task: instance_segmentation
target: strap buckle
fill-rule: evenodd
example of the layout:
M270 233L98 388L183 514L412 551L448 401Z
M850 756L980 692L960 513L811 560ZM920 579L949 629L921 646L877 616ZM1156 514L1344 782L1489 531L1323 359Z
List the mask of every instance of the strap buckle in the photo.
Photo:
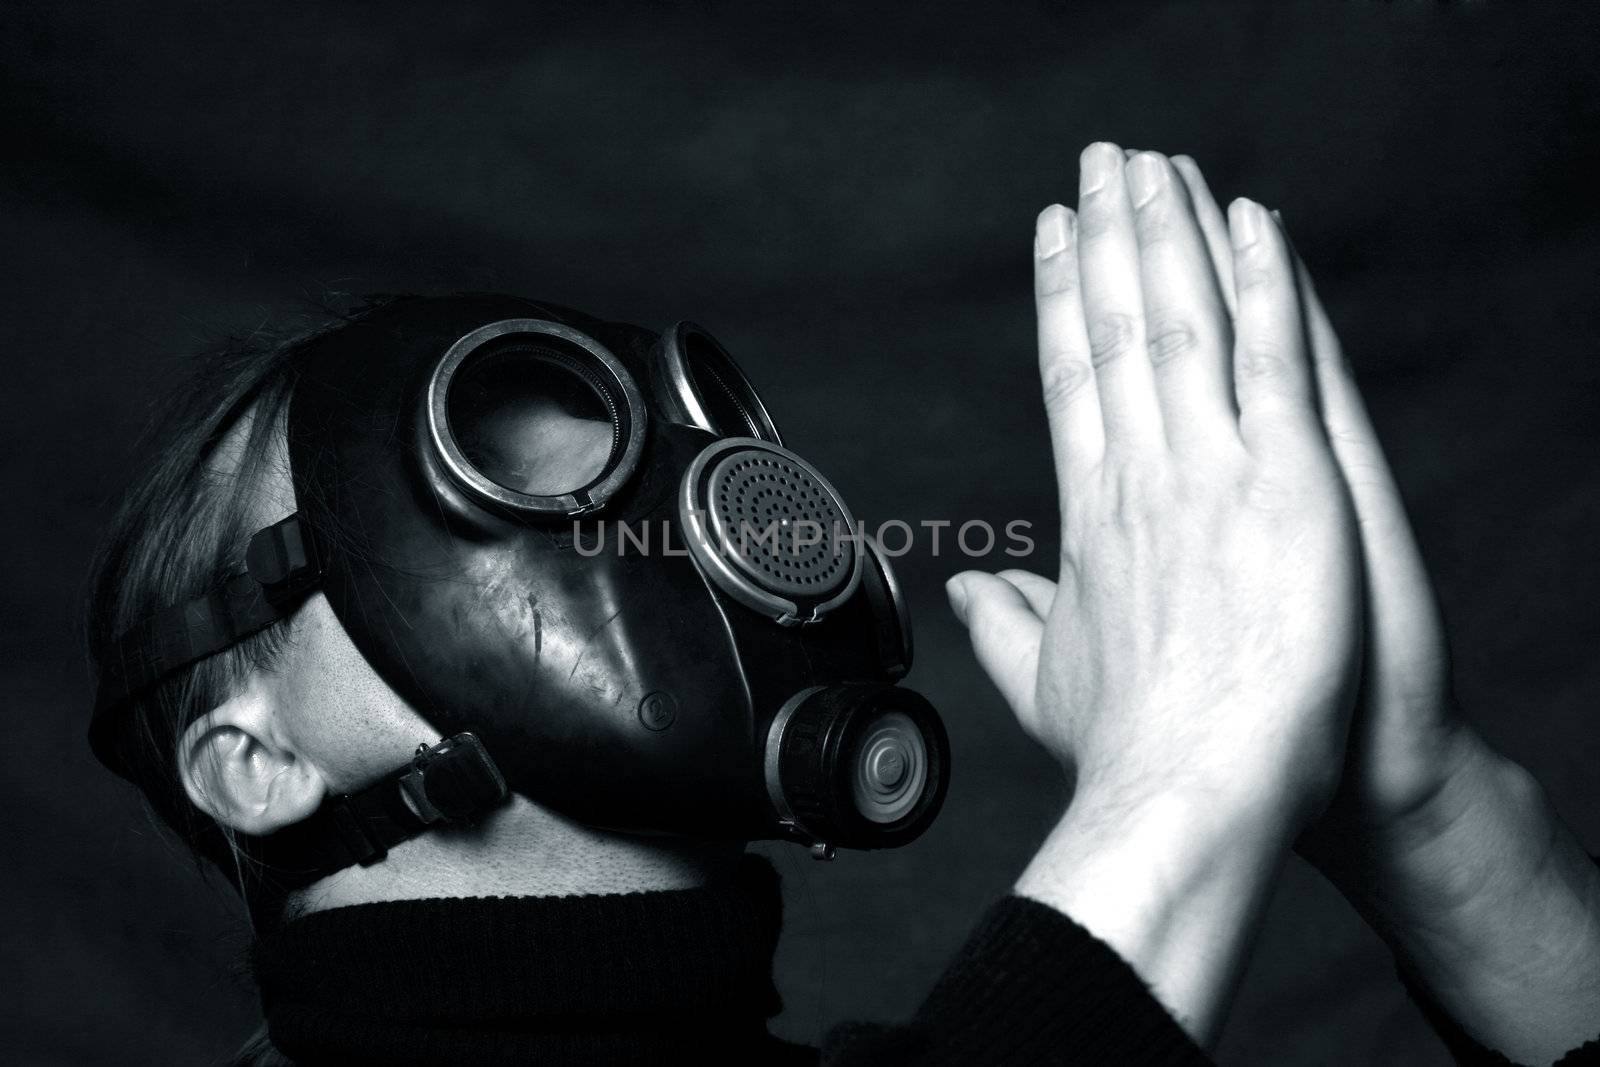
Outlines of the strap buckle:
M408 805L425 826L440 822L469 822L504 802L509 792L503 775L477 736L469 731L447 738L434 746L420 745L411 767L399 778L399 787Z
M261 594L274 605L296 601L318 585L322 577L321 565L305 524L298 512L257 532L251 537L246 554L246 573L260 588Z

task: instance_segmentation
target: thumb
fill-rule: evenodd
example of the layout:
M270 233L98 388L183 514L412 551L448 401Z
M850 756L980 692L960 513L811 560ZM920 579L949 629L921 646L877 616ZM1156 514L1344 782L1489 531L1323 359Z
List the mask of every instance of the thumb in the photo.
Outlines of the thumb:
M1032 717L1043 623L1018 588L1001 577L978 571L961 572L948 580L946 588L954 612L967 628L979 664L1019 718L1030 722Z

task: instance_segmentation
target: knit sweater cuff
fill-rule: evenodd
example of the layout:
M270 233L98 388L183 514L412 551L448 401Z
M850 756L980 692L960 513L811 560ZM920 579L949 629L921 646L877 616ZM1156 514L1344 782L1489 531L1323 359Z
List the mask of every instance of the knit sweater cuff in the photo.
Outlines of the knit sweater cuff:
M1066 915L1030 899L1009 897L992 906L924 1002L908 1029L884 1045L891 1033L858 1026L834 1032L825 1050L824 1062L873 1062L869 1048L891 1061L901 1052L907 1062L940 1063L1208 1064L1212 1062L1153 996L1144 982L1116 952Z

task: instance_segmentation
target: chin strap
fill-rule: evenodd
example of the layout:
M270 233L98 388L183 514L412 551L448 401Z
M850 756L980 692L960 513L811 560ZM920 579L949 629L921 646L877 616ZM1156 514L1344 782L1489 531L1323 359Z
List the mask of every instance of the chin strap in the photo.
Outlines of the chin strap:
M372 786L355 793L327 799L309 818L257 841L259 857L266 867L262 877L283 891L301 888L331 873L354 865L369 866L384 859L389 848L440 825L467 826L507 801L509 792L503 775L475 734L468 732L449 737L433 746L421 745L413 759Z

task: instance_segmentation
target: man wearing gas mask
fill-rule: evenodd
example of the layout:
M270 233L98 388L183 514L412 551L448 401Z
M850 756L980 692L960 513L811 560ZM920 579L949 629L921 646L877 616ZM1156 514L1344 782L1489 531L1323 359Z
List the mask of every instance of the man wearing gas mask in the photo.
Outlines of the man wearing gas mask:
M841 1026L815 1051L771 1039L771 959L779 922L775 874L740 852L747 839L787 839L817 852L909 844L937 817L953 758L931 702L905 687L911 634L892 571L823 474L787 448L750 383L708 333L684 322L660 335L529 300L497 296L393 300L300 340L219 360L184 396L102 559L89 628L102 675L90 740L101 759L140 786L161 814L236 883L252 911L267 1030L242 1063L601 1063L683 1059L847 1063L1205 1062L1266 895L1291 846L1315 861L1391 943L1418 998L1459 1055L1545 1063L1600 1033L1600 876L1523 771L1491 752L1453 713L1438 613L1385 462L1311 284L1276 218L1248 200L1222 215L1191 161L1094 145L1084 152L1078 212L1047 207L1034 241L1040 358L1061 493L1063 559L1058 581L1020 572L956 574L948 589L982 664L1030 734L1059 758L1075 783L1072 804L1007 897L988 912L914 1017L900 1026Z

